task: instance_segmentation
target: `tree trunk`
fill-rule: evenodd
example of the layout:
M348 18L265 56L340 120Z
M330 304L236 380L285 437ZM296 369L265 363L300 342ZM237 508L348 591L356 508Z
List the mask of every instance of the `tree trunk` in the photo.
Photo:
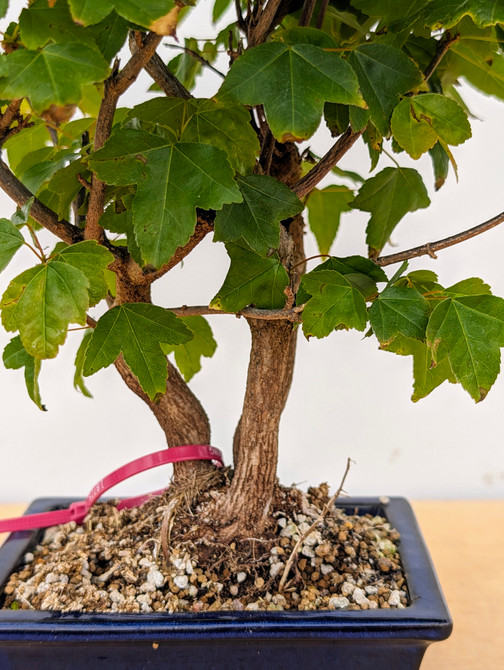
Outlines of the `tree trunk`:
M210 444L210 424L207 416L199 401L189 388L175 367L168 360L168 369L167 390L159 400L153 402L143 391L138 381L124 361L121 355L114 364L128 387L149 406L165 435L168 447L189 444ZM213 466L208 461L190 461L174 464L175 479L184 477L195 471L203 471Z
M168 361L168 373L166 393L153 402L143 390L121 355L115 362L115 366L128 387L149 406L165 435L168 447L190 444L210 444L210 424L207 416L199 401L189 388L176 368ZM125 269L117 263L116 298L114 304L129 302L151 302L150 284L139 281L141 270L131 261ZM202 472L214 466L208 461L191 461L174 464L174 474L176 480Z
M216 512L217 522L222 527L221 536L222 540L262 533L266 524L276 482L279 424L292 382L296 350L297 330L292 323L282 320L275 321L247 319L251 330L252 339L246 390L242 414L235 433L233 445L234 475L229 491ZM290 276L289 293L295 296L304 267L304 247L303 243L304 225L302 217L298 215L291 220L287 227L282 226L279 254Z
M235 472L228 492L217 512L218 522L223 528L223 537L235 537L262 532L273 496L278 456L278 437L280 418L286 402L291 382L296 342L296 332L290 322L247 319L251 330L252 340L246 391L241 418L234 438Z

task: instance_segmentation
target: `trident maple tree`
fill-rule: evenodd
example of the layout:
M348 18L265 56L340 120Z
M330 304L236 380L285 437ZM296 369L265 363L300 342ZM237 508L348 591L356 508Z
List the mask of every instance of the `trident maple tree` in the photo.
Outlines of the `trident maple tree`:
M242 414L234 436L234 472L229 489L212 511L214 524L226 538L260 532L267 521L276 478L278 426L291 384L297 337L333 338L336 347L342 330L351 328L376 337L382 349L413 358L415 400L424 397L445 381L460 383L476 402L483 399L497 377L504 338L504 304L481 279L471 278L445 288L432 271L407 271L407 260L461 242L504 221L504 213L450 238L390 255L381 254L395 228L408 213L430 205L426 187L409 160L430 154L436 188L441 188L449 171L457 167L451 149L471 138L468 112L457 88L461 78L495 98L504 99L504 4L491 0L378 2L374 0L274 0L246 2L214 0L214 39L186 39L177 56L167 63L155 52L163 39L174 40L178 21L199 9L177 0L36 0L25 3L17 21L7 26L0 63L0 137L6 159L0 162L0 185L19 207L11 219L0 219L0 268L4 269L20 246L30 245L35 263L10 281L0 303L3 327L15 335L2 354L6 368L23 369L30 398L43 409L37 378L43 361L57 356L71 326L86 329L76 359L75 385L86 394L85 378L113 364L130 389L149 405L165 434L168 446L210 442L210 424L204 409L186 384L216 348L205 314L239 314L248 322L252 335L248 378ZM230 260L217 295L208 295L207 305L167 310L151 302L151 287L185 259L207 235L225 246ZM369 213L366 235L369 257L330 255L342 215L353 208ZM371 171L367 180L337 165L358 141L367 145ZM153 96L129 109L121 106L121 98L144 69L151 76ZM195 98L190 90L212 69L223 77L210 99ZM308 229L316 236L322 258L307 272L302 239ZM328 128L326 154L317 158L304 144L320 126ZM50 251L38 241L41 227L55 235ZM191 468L209 468L209 464L177 465L176 478ZM321 189L320 181L332 172L334 183Z

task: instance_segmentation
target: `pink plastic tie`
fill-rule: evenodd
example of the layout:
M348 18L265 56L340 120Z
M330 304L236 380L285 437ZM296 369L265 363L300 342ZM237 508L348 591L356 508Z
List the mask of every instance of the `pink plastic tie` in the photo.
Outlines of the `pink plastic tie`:
M0 533L44 528L74 521L79 525L83 521L93 504L107 491L117 484L135 475L158 466L170 463L193 460L213 460L218 467L223 466L223 459L221 451L214 447L206 445L181 445L149 454L129 462L106 476L95 485L85 500L72 503L69 508L47 512L0 520ZM151 497L162 493L164 489L134 497L122 499L117 503L117 509L128 508L140 505Z

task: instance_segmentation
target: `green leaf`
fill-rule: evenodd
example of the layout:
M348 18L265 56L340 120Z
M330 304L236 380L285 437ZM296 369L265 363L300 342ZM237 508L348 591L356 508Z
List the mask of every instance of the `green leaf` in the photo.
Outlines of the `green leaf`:
M80 270L85 276L89 283L89 306L95 305L108 295L108 286L104 274L108 267L114 260L113 255L105 248L94 241L84 241L63 248L54 256L54 260L68 264Z
M429 122L421 116L416 116L412 103L411 98L405 98L394 109L391 120L391 129L394 136L401 147L404 148L413 159L417 159L424 153L433 147L438 140L438 135Z
M54 4L46 0L36 0L22 11L19 18L19 29L21 33L21 40L27 49L34 50L45 45L50 41L57 43L74 42L85 44L96 49L96 44L88 31L74 22L71 16L66 0L57 0Z
M449 359L446 357L436 363L432 359L432 353L425 343L418 340L407 338L403 336L399 336L388 344L380 346L383 349L403 356L412 355L413 361L414 391L411 398L414 403L425 397L441 384L445 381L456 384L457 380L451 368Z
M46 411L46 407L42 404L38 380L41 367L41 363L40 359L34 357L29 354L24 347L19 336L15 336L5 348L3 354L3 360L4 364L7 369L19 369L24 368L24 375L26 387L30 398L42 411Z
M425 332L430 312L429 302L414 288L390 286L383 291L374 301L369 310L370 323L373 331L380 343L386 344L399 335L420 340L425 340Z
M107 63L98 51L80 43L68 42L61 44L51 44L39 51L20 49L4 57L8 70L8 76L0 80L0 94L9 98L28 97L33 108L38 112L42 112L52 104L63 105L70 103L78 104L82 96L82 89L84 84L103 81L107 77L109 70Z
M95 24L100 22L114 10L118 14L130 22L151 29L156 30L156 21L167 15L175 6L174 0L141 0L69 0L70 9L75 20L85 25Z
M218 98L223 101L233 99L247 105L264 105L266 116L274 136L279 142L299 141L309 138L316 130L320 122L325 101L362 106L363 102L358 91L357 79L351 67L336 54L309 44L289 45L270 41L248 50L235 61L218 94Z
M229 7L231 4L232 0L215 0L212 12L212 20L215 24L221 17Z
M92 398L93 396L87 388L84 381L83 372L86 350L92 335L92 330L88 329L85 333L80 345L77 351L74 364L75 366L74 381L73 379L74 388L82 393L86 397Z
M482 27L494 25L498 23L504 23L504 0L434 0L428 6L429 11L424 23L433 30L437 30L441 28L447 29L456 25L465 16L470 16L477 25Z
M485 283L482 279L475 277L473 278L465 279L445 289L444 292L447 296L455 298L464 296L479 295L491 295L491 290L489 285Z
M280 234L279 222L297 214L303 209L303 204L295 194L285 185L273 178L266 175L250 175L242 178L238 178L237 182L243 197L243 202L224 206L221 212L216 215L214 241L235 242L242 237L251 249L262 255L266 255L270 248L278 249Z
M2 218L0 221L0 271L4 270L18 249L24 244L24 240L23 236L12 222L7 219Z
M332 185L321 190L315 189L311 192L307 201L308 219L310 227L316 238L320 253L324 254L328 253L339 228L341 213L352 209L349 205L354 196L353 191L344 186Z
M46 147L50 141L50 136L47 128L45 124L37 119L33 120L34 125L23 130L10 138L5 142L4 147L7 153L9 164L12 170L16 173L17 167L23 158L37 150Z
M471 137L471 128L465 112L458 103L442 95L431 93L418 95L412 98L406 98L394 109L391 126L395 137L401 146L415 159L434 146L438 139L447 144L456 145L461 144Z
M226 244L226 248L231 260L231 264L223 284L220 290L210 303L210 307L224 311L237 312L249 305L265 309L281 309L285 304L286 298L284 291L288 284L288 275L283 266L275 254L267 258L262 257L254 252L243 240L239 242Z
M0 18L2 18L4 17L6 13L8 8L9 0L0 0Z
M84 376L88 376L113 363L122 352L126 363L137 378L144 391L152 401L166 390L167 366L166 357L162 349L162 344L180 344L192 338L191 331L171 312L160 307L144 303L125 303L110 310L100 318L92 334L86 351L83 372Z
M398 223L407 212L412 212L418 209L427 207L430 203L425 186L421 177L416 170L409 168L396 168L388 167L364 183L352 204L354 208L372 213L368 223L366 240L369 246L371 255L378 255Z
M65 341L69 324L74 323L84 325L86 321L86 311L89 305L88 292L89 282L81 271L65 263L57 261L51 261L46 264L36 266L25 271L13 279L4 293L0 305L2 312L2 322L7 331L18 331L24 346L29 354L38 358L52 358L57 355L59 347Z
M476 402L483 400L497 377L500 367L500 347L504 346L504 300L492 295L472 295L455 298L449 298L439 303L431 315L427 330L427 342L433 353L434 361L441 360L448 354L452 369L457 379Z
M212 357L217 347L209 323L201 316L191 316L189 317L180 317L180 319L194 335L194 338L185 343L177 345L162 345L163 351L167 354L174 352L176 363L186 382L188 382L201 368L201 357Z
M115 133L100 151L96 152L89 161L90 168L96 172L100 179L110 184L138 184L132 207L136 238L145 262L157 268L170 260L177 248L186 244L194 231L196 223L196 208L220 210L225 203L241 202L241 195L233 178L233 172L224 152L212 146L199 143L170 143L167 139L138 130L125 128Z
M464 39L452 45L446 59L447 66L452 76L462 76L474 86L487 94L496 96L504 100L504 56L498 52L490 53L486 41L480 42L476 39Z
M210 144L226 152L230 163L237 172L244 173L251 171L255 163L255 157L260 148L257 137L250 124L250 114L243 106L234 104L224 104L208 99L194 99L184 100L172 98L155 98L133 108L127 118L135 118L169 128L180 141Z
M401 3L396 0L351 0L351 5L369 16L380 18L380 24L386 24L393 23L401 19L405 19L413 15L422 7L427 4L428 0L401 0Z
M416 88L422 83L423 79L422 75L413 61L397 48L387 45L375 43L361 45L351 53L349 61L357 75L362 93L368 105L371 115L371 120L383 136L387 136L389 132L389 120L393 110L399 100L399 96Z
M437 192L444 184L448 175L450 160L450 158L440 142L437 142L429 151L433 167L435 180L434 187Z
M125 42L128 32L128 25L127 21L116 13L112 12L100 22L90 27L89 31L93 36L96 43L105 60L109 63L121 48Z
M367 314L365 301L360 291L353 286L345 276L334 270L317 270L304 275L301 283L302 287L311 297L307 302L303 312L303 331L306 337L314 336L320 338L327 336L337 328L354 328L360 331L364 331L367 321Z
M59 218L68 218L71 204L79 192L83 188L77 177L79 175L90 182L91 174L88 168L79 160L75 160L65 167L55 172L43 190L38 193L38 198L45 204L58 214Z

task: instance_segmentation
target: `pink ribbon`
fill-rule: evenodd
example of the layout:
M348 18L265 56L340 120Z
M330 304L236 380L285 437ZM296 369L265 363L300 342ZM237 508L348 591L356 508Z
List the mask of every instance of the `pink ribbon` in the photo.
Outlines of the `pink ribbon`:
M95 485L85 500L72 503L69 508L47 512L0 520L0 533L44 528L74 521L78 524L82 523L90 508L104 493L117 484L135 475L158 466L170 463L193 460L213 460L219 468L224 463L221 451L214 447L206 445L183 445L166 449L143 456L124 465L106 476ZM153 496L161 494L165 489L160 490L134 497L122 499L117 505L117 509L130 508L141 504Z

